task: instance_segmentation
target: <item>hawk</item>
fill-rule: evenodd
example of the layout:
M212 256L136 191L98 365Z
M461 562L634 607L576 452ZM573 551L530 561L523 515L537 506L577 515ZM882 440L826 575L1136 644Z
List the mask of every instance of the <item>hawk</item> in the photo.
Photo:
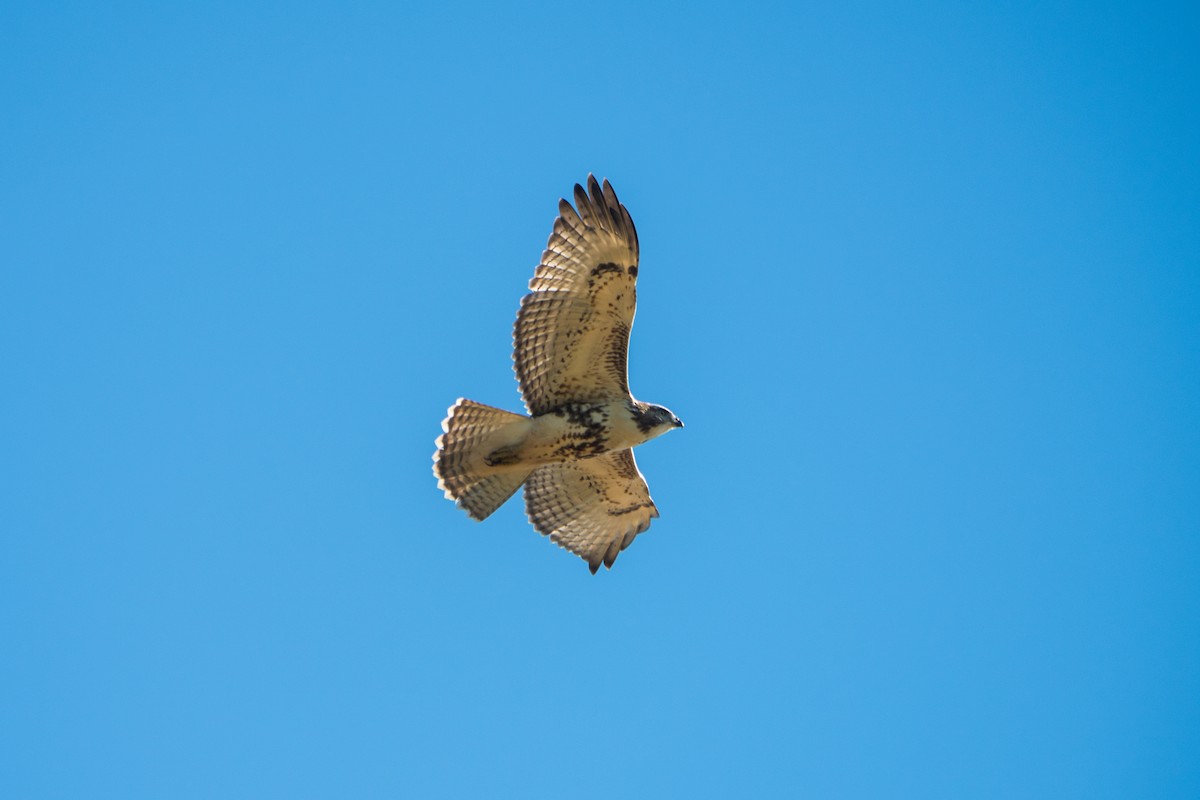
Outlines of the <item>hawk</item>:
M633 457L632 448L684 424L667 408L635 400L628 387L627 348L635 312L639 249L634 223L607 180L601 185L589 174L586 191L576 183L573 205L560 199L559 214L526 295L522 298L514 328L514 368L528 417L461 398L449 409L432 460L439 487L474 519L483 521L524 484L527 516L536 530L587 562L593 575L602 563L610 569L617 557L660 514Z

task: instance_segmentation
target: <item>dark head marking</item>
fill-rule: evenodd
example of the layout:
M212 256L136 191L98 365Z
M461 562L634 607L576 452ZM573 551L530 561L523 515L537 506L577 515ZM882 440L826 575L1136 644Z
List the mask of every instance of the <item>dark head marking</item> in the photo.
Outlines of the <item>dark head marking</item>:
M634 409L634 419L640 431L644 434L648 434L654 429L665 425L676 428L683 428L683 423L673 413L664 407L656 405L639 403Z

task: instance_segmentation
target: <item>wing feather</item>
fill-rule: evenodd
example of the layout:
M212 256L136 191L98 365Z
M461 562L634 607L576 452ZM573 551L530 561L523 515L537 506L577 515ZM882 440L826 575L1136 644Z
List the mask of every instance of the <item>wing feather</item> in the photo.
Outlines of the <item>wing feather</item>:
M557 544L587 561L592 572L596 572L601 564L611 568L618 554L651 525L651 520L659 515L644 479L638 470L631 450L623 450L589 458L541 466L532 473L525 484L526 512L533 526Z
M560 199L559 212L540 263L529 285L531 292L523 298L514 329L514 366L524 401L531 414L540 414L568 403L629 397L627 362L628 340L636 307L636 283L639 251L636 231L631 217L606 179L602 186L589 174L587 191L577 183L573 193L575 205Z

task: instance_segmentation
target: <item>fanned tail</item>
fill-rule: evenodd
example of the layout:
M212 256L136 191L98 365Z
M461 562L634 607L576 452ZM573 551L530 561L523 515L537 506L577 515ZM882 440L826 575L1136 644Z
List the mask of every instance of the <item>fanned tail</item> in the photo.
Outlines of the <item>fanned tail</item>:
M524 433L529 421L525 416L460 398L449 410L447 417L442 423L444 434L437 439L433 470L447 498L453 500L475 520L484 520L520 488L533 469L516 464L488 464L485 457L501 446L514 444Z

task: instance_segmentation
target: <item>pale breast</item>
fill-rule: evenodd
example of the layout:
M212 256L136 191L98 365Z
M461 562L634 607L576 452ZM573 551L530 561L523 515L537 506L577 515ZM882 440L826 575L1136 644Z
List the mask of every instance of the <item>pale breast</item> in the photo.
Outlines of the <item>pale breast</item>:
M521 460L526 463L550 463L589 457L601 454L614 448L613 431L615 418L613 404L599 403L579 403L559 407L549 412L532 418L532 429L521 449Z

